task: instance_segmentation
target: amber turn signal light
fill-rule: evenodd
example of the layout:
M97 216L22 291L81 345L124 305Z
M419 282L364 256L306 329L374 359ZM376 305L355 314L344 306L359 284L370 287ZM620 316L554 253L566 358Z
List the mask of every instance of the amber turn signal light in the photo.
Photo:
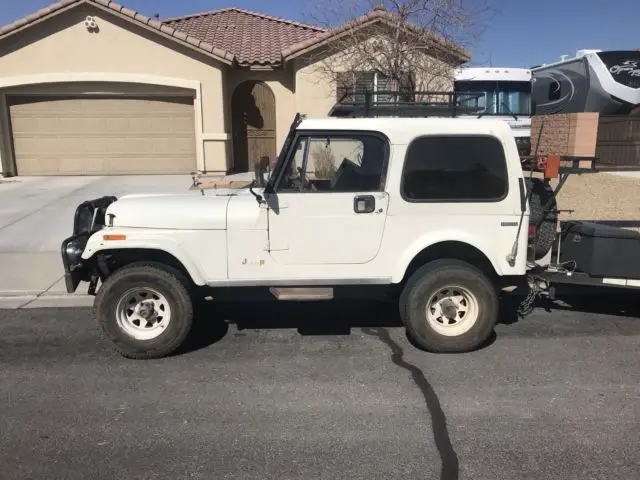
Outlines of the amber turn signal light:
M124 240L126 239L126 235L122 234L105 234L107 235L103 235L103 239L108 241L119 240Z

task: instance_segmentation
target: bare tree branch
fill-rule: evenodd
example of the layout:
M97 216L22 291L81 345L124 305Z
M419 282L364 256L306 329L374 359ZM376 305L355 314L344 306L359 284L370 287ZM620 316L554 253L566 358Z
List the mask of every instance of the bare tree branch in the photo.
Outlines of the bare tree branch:
M308 11L310 21L328 29L327 38L331 37L324 49L317 50L309 56L310 63L316 63L318 71L325 81L332 81L347 92L352 91L364 72L376 72L385 80L387 88L377 89L401 92L451 90L455 68L471 58L466 49L475 45L483 30L484 23L495 11L482 0L325 0L313 4Z

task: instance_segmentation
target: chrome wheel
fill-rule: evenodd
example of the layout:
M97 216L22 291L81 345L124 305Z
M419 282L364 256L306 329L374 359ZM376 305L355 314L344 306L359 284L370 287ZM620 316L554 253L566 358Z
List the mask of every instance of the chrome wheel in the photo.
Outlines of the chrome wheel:
M171 320L171 309L169 303L164 295L153 289L140 287L130 290L124 293L117 305L116 310L116 318L119 328L128 335L137 340L151 340L161 335L168 325Z
M477 321L479 312L477 299L472 293L461 287L451 286L439 290L428 300L426 308L426 317L430 327L438 333L445 336L456 336L461 335L470 330Z

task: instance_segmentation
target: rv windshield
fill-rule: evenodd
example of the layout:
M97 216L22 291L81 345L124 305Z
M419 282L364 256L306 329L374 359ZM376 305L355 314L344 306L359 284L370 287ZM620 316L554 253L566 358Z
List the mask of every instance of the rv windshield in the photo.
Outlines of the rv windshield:
M531 88L530 82L524 81L457 81L454 88L458 94L458 102L459 106L489 115L530 115L531 110L530 106Z

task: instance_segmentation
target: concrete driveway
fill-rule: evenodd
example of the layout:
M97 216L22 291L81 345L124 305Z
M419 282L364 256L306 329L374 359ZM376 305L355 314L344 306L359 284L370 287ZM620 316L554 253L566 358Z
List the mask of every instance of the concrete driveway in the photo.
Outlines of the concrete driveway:
M156 175L151 176L32 177L0 179L0 296L39 296L46 292L57 294L65 293L62 277L62 265L59 252L61 241L72 233L73 216L78 203L105 195L120 195L136 193L188 193L192 182L190 175ZM192 191L194 195L200 192Z
M32 177L4 179L0 185L0 253L39 252L58 252L62 240L71 234L75 209L83 201L106 195L114 195L118 196L135 193L187 192L192 182L189 175L158 175L154 176Z

